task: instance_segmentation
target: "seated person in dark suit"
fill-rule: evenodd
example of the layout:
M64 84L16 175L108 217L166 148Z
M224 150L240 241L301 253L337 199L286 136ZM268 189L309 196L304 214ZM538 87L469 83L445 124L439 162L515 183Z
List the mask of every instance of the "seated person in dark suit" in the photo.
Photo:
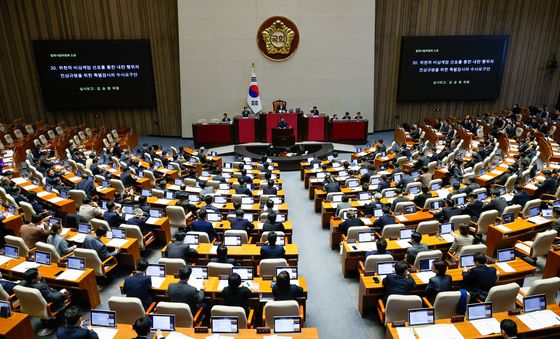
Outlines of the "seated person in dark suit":
M327 174L323 188L326 192L327 193L340 192L340 185L334 180L330 174Z
M438 213L434 215L434 218L441 222L441 223L448 222L452 216L459 215L461 212L461 210L455 206L455 201L452 199L444 199L445 205L445 207Z
M213 205L214 197L211 195L206 195L204 198L205 205L200 208L202 211L202 209L206 211L207 213L209 212L216 213L220 213L220 209L217 207Z
M285 231L285 229L283 223L279 222L276 221L277 215L278 214L274 211L268 213L267 217L268 221L264 223L262 228L263 232L270 231Z
M351 205L349 196L345 195L344 194L341 198L341 202L337 204L334 216L337 217L339 217L339 212L344 209L352 208L352 205Z
M313 106L313 107L310 111L311 114L313 114L313 116L318 116L320 113L317 107L318 106Z
M139 227L141 231L142 235L146 235L150 230L148 226L146 225L146 221L150 218L146 216L144 216L143 210L139 208L135 208L133 212L133 217L126 220L126 224L129 225L135 225Z
M249 288L245 286L241 286L241 277L236 273L232 273L228 278L228 286L224 287L221 293L221 296L224 300L224 304L227 306L233 306L242 307L245 311L247 317L249 313L248 301L252 294L252 292Z
M447 266L446 262L442 260L437 260L433 262L432 269L436 276L430 278L429 282L425 290L426 296L432 305L433 304L438 293L452 290L452 277L446 274Z
M401 188L397 188L395 191L395 197L391 205L391 211L393 211L394 213L397 204L401 202L407 202L411 201L402 195L403 191Z
M194 259L198 257L198 252L187 244L184 243L184 239L186 235L186 232L177 231L175 234L175 240L167 245L166 252L167 258L177 258L185 260L186 264L190 262L190 259Z
M250 196L252 196L252 193L250 189L245 185L245 181L243 178L239 177L238 180L239 186L235 187L235 190L236 194L242 194Z
M240 174L239 179L243 179L244 182L248 184L252 184L253 183L253 179L248 175L247 174L247 170L243 168L242 167L240 171L241 175Z
M558 187L557 180L553 175L553 172L549 170L544 170L543 173L545 177L545 180L541 183L536 185L538 186L537 197L543 194L555 195L556 191Z
M277 128L285 129L289 127L287 122L285 121L284 117L281 117L281 118L277 125Z
M204 290L202 289L199 291L194 287L188 284L188 281L192 272L191 266L184 266L179 271L179 278L180 280L176 283L170 283L168 289L167 294L171 302L176 302L188 304L193 314L197 312L198 305L201 304L204 298Z
M387 241L383 238L379 238L376 242L376 250L369 251L365 253L365 255L366 259L369 255L375 255L392 254L391 252L386 250L387 248Z
M81 175L82 180L78 183L76 184L75 189L78 190L83 190L88 197L90 197L96 194L96 190L93 177L89 177L87 173L82 173L82 177Z
M288 272L282 270L278 275L276 279L276 284L273 286L272 291L274 298L274 300L278 301L287 300L295 300L298 298L304 297L304 293L303 288L294 284L290 284L290 276Z
M470 203L468 204L462 209L460 214L467 215L469 215L474 221L478 220L483 210L483 202L478 199L478 194L474 193L470 193L469 196Z
M414 280L408 271L408 266L404 261L399 261L395 263L395 273L387 275L383 280L382 284L385 288L385 294L383 297L383 302L386 303L387 299L391 294L406 295L410 295L412 290L416 289L416 284Z
M355 226L363 226L365 225L363 221L359 218L356 217L356 211L354 210L349 210L347 213L347 219L343 221L343 222L339 224L338 228L340 233L347 235L348 231L349 228Z
M82 327L83 315L83 311L77 306L72 306L65 310L64 314L66 321L66 327L59 327L57 331L57 339L98 339L99 337L97 333L93 329L89 323L86 329Z
M14 293L13 290L14 287L17 286L17 283L9 280L3 279L1 279L2 277L1 271L0 273L0 284L5 291L8 295L12 295Z
M560 232L560 207L554 207L552 212L553 212L554 221L552 222L550 230L551 229L557 231L559 234ZM0 276L1 278L1 274Z
M494 190L491 190L491 197L492 197L491 201L486 204L483 208L483 211L493 210L497 210L500 216L503 212L503 211L507 206L507 202L505 198L501 196L500 195L500 191L496 189L492 189Z
M423 209L425 203L427 199L432 198L429 187L425 185L423 185L421 189L422 193L415 196L413 200L416 206Z
M192 222L191 227L192 231L200 232L204 232L208 234L209 237L211 242L215 239L219 238L218 237L218 234L211 223L206 220L207 215L207 211L204 209L200 209L197 214L198 214L198 220Z
M143 316L135 321L132 327L138 336L133 339L147 339L151 338L156 339L165 339L160 329L156 331L155 336L151 336L151 319L147 316Z
M120 176L120 179L125 187L130 187L135 185L136 184L136 180L131 173L129 168L128 167L124 167L123 169L122 167L122 172Z
M120 249L116 247L115 251L111 252L108 251L106 245L100 239L105 236L108 230L101 228L97 228L95 232L97 236L87 235L85 238L82 247L86 249L92 249L96 251L101 261L105 261L107 259L111 256L117 255L120 251Z
M238 265L235 259L233 258L228 258L228 249L226 245L222 244L220 244L217 248L217 256L216 258L212 258L208 261L210 262L228 264L232 264L230 265L236 266Z
M485 300L491 288L496 285L497 277L497 273L496 268L487 265L487 259L485 255L479 252L475 257L475 266L469 270L468 268L463 268L463 278L466 289L469 291L471 300L475 300L478 298L482 300Z
M353 118L351 117L349 112L345 112L344 117L343 115L342 120L350 120Z
M123 293L128 297L135 297L140 299L146 311L148 309L153 300L150 291L152 287L151 277L145 274L147 268L149 264L147 260L141 257L136 263L136 273L128 277L124 280Z
M514 188L514 195L510 202L507 204L512 205L513 205L517 204L523 206L528 202L531 198L528 193L528 192L525 191L521 185L522 184L516 184Z
M373 227L378 228L381 230L385 227L384 226L397 223L395 218L387 207L382 207L383 213L382 217L377 218L373 224Z
M251 111L247 108L249 107L244 107L242 113L241 112L242 117L249 117L251 113Z
M64 289L59 291L49 286L41 281L41 277L37 269L38 268L30 268L25 271L23 279L20 283L20 285L25 287L34 288L38 290L47 303L53 303L52 310L58 310L62 308L69 293Z
M417 254L424 251L428 251L428 246L424 243L420 242L422 241L422 236L419 232L414 232L411 237L410 241L411 247L407 248L406 255L406 261L412 265L415 261Z
M285 252L284 246L276 245L277 236L275 232L269 232L268 235L268 244L264 245L260 248L261 259L284 258Z
M248 231L253 229L254 225L248 220L244 218L244 211L242 210L236 210L235 212L236 218L232 220L231 220L230 224L232 230L242 230L248 232Z
M276 189L278 188L274 187L274 180L270 179L269 179L267 183L267 186L263 188L263 195L277 195L278 190Z
M126 221L119 213L119 211L116 206L114 202L111 201L106 204L108 210L104 213L103 218L108 223L110 228L118 228L121 224L126 223Z

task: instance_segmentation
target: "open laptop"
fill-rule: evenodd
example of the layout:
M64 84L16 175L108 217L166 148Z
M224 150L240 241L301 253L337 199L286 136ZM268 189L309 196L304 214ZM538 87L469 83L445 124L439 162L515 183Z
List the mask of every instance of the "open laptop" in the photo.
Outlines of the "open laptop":
M159 209L150 209L149 212L149 216L155 218L159 218L163 217L163 210Z
M8 301L0 301L0 318L7 318L11 317L11 303Z
M165 199L170 200L174 200L175 198L175 193L171 191L167 191L166 193L165 191Z
M449 223L439 224L440 232L438 233L443 234L450 234L454 232L453 224Z
M510 261L515 260L515 255L514 248L505 248L507 249L503 249L497 250L497 256L498 262L506 262Z
M440 189L441 188L441 184L439 182L437 183L433 183L430 188L431 188L432 191L436 191Z
M359 195L359 200L362 201L367 201L371 200L371 193L369 192L361 192Z
M300 333L302 329L301 322L301 318L298 316L275 316L274 319L274 333Z
M91 226L89 224L83 223L78 223L78 232L83 234L87 234L91 233Z
M399 238L402 239L410 239L412 235L414 230L413 229L409 229L405 228L400 230L400 234Z
M359 186L360 185L360 181L358 180L349 180L347 184L347 187L350 188L354 188Z
M50 217L49 220L49 227L51 227L55 224L57 223L61 224L61 219L59 218L54 217Z
M475 303L473 304L468 304L467 307L467 318L469 321L481 319L485 319L492 318L492 303Z
M465 267L471 267L475 265L474 262L475 255L474 254L470 254L468 255L464 255L460 257L460 266L464 268Z
M389 262L381 262L377 263L377 274L379 275L383 275L394 274L395 272L395 261L391 261Z
M461 206L465 205L466 199L466 197L462 196L455 198L455 202L456 206Z
M285 236L279 235L277 235L276 245L280 246L284 246L286 244L286 240Z
M227 202L227 198L224 196L214 196L214 204L219 205L228 203Z
M406 205L404 206L403 207L403 214L409 214L416 213L416 206L414 205Z
M151 197L152 193L150 189L142 189L141 191L141 195L148 197Z
M378 185L381 181L380 177L371 177L370 180L370 184L374 185Z
M432 325L435 323L434 308L420 308L416 309L408 309L408 318L409 326Z
M332 202L334 203L338 203L342 201L342 196L343 198L344 194L335 194L337 195L332 195Z
M116 239L126 239L126 232L124 229L118 228L113 228L111 232L111 238Z
M68 257L67 261L67 265L68 269L81 270L81 271L85 270L86 266L85 265L85 258L75 257Z
M200 196L196 194L189 194L187 198L188 198L188 201L192 203L196 203L200 202Z
M227 183L220 183L219 186L219 190L228 190L230 189L230 185Z
M199 235L197 234L186 234L184 240L182 241L186 244L191 245L198 245L200 240L199 239Z
M241 246L242 244L242 237L239 235L225 235L224 238L224 245L229 246Z
M35 262L42 265L50 265L51 263L51 253L49 252L39 251L35 251Z
M191 267L192 269L191 278L200 279L208 279L208 267L206 266L193 266Z
M393 181L396 183L400 182L402 177L402 173L398 172L400 173L395 173L393 176Z
M242 197L241 200L241 205L253 205L254 201L252 197Z
M409 194L414 195L418 194L420 191L420 187L416 186L414 186L410 188L409 193Z
M423 259L419 260L419 271L422 272L432 271L433 262L436 260L432 258L427 258L429 259Z
M282 222L282 223L286 221L286 214L282 213L278 213L276 218L277 222ZM248 219L246 220L253 221L253 219L251 216L251 219ZM251 214L252 217L253 215Z
M374 209L373 212L373 216L376 218L378 218L382 216L383 214L383 210L381 209Z
M510 223L514 221L514 213L505 213L503 214L502 215L502 223L505 224Z
M165 277L166 273L165 269L165 265L155 264L149 264L146 270L146 275L152 277Z
M91 310L90 315L90 322L91 326L105 327L114 328L116 327L116 313L113 311Z
M540 213L540 207L536 206L531 208L530 207L529 215L530 217L534 217L539 215Z
M284 271L288 272L291 281L292 280L297 280L299 276L298 273L298 268L293 266L279 266L277 267L276 268L276 276L282 272Z
M244 219L249 220L247 221L253 222L254 220L254 215L251 213L244 213L243 218ZM277 217L277 220L278 221L281 221L279 220L278 219Z
M396 195L396 191L394 189L390 189L384 192L385 198L391 198L395 196Z
M479 200L483 200L487 199L487 193L485 192L480 192L482 193L478 193L477 198Z
M212 333L236 334L239 332L238 323L238 317L224 316L212 316L211 319L211 329Z
M433 201L431 202L430 203L430 210L437 210L442 209L443 205L442 207L442 202L440 201Z
M240 276L242 281L249 281L253 280L254 274L254 272L253 267L249 266L238 266L232 268L232 273L236 273Z
M19 248L16 246L9 245L5 245L4 248L4 256L9 257L14 259L18 259L19 257Z
M553 210L549 208L545 208L547 209L542 209L542 217L549 219L553 218Z
M208 213L207 216L207 220L210 222L219 222L223 219L221 219L221 215L218 213Z
M325 178L327 173L325 172L317 172L316 174L316 178L319 179L323 179Z
M375 237L374 233L365 231L367 232L359 232L358 235L358 242L361 243L366 243L375 241Z
M134 207L130 205L126 205L122 207L123 214L124 213L129 214L133 214L134 208Z
M274 197L270 197L269 200L272 200L275 205L279 205L283 203L282 198L278 196L272 196ZM251 200L253 199L251 198L250 198Z
M149 315L151 322L151 331L156 331L158 330L171 332L169 331L175 331L175 315L161 314L151 314Z
M68 191L66 190L61 190L60 193L60 198L64 199L68 199Z
M539 294L537 295L527 296L523 298L523 309L524 313L526 313L544 310L547 308L546 295L544 294Z

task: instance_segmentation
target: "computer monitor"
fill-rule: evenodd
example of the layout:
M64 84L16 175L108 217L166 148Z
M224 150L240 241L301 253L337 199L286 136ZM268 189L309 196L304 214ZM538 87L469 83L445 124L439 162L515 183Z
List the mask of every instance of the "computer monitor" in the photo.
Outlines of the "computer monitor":
M224 238L224 245L229 246L241 246L242 244L242 240L240 235L225 235Z
M441 184L439 182L437 183L433 183L431 186L431 190L434 191L439 190L441 188Z
M391 190L388 190L384 192L385 198L391 198L395 196L396 195L396 191L393 189L389 189Z
M239 332L238 323L238 317L222 316L212 316L211 319L211 329L212 333L218 333L235 334Z
M196 194L189 194L187 198L189 202L193 203L197 203L200 202L200 196Z
M219 185L219 189L222 190L229 190L230 188L229 184L227 183L220 183Z
M54 217L50 217L49 220L49 227L51 227L55 224L57 223L62 225L61 220L62 219Z
M343 198L344 194L337 194L332 196L332 202L333 202L337 203L342 201L342 196Z
M474 259L475 255L473 254L469 254L471 255L464 255L460 257L460 263L461 267L470 267L474 266Z
M129 214L133 214L134 210L134 207L129 205L126 205L122 207L123 213Z
M419 193L420 191L420 187L416 186L414 186L409 189L409 194L415 195Z
M281 197L277 196L272 196L274 197L270 197L269 200L274 201L272 202L276 205L279 205L283 203L283 201ZM251 200L253 199L251 198L250 198Z
M348 187L350 188L354 188L359 186L360 185L360 181L358 180L349 180L347 184Z
M500 194L500 196L505 195L506 193L506 191L504 187L500 187L498 190Z
M166 193L165 191L165 198L169 200L174 200L175 198L175 193L171 191L167 191Z
M153 209L153 208L149 210L149 213L150 217L156 218L160 218L163 217L163 210L159 209Z
M141 191L141 195L148 197L151 197L152 193L150 189L142 189Z
M16 246L9 245L5 245L4 248L4 256L9 257L15 259L19 259L19 248Z
M415 171L414 170L411 174L412 177L414 178L418 178L420 176L419 172Z
M370 184L374 185L378 185L381 181L380 177L371 177L370 180Z
M409 326L430 325L434 324L435 320L434 313L434 308L420 308L418 309L408 309L408 316Z
M101 200L101 207L99 207L103 210L108 210L107 205L108 201L105 200Z
M498 262L505 262L515 260L515 255L514 248L505 248L507 249L503 249L497 250L497 256Z
M91 326L107 327L114 328L116 327L116 312L114 311L91 310L90 315L90 322Z
M238 266L232 268L232 273L236 273L240 276L242 281L249 281L253 279L254 275L253 267L249 266Z
M373 242L375 239L375 235L371 232L359 232L358 235L358 242L360 243Z
M45 187L45 191L50 192L48 193L52 192L52 190L53 186L50 184L46 184Z
M244 205L253 205L254 201L252 197L242 197L241 200L241 204Z
M8 206L8 213L12 215L15 215L16 210L16 206L15 206L11 204L9 205Z
M85 270L86 266L85 265L85 258L75 257L68 257L67 261L67 265L68 269L81 270L81 271Z
M485 173L485 168L484 170L483 168L479 170L479 174L480 176L485 175L486 171Z
M402 173L395 173L393 176L393 181L396 183L400 182L402 177Z
M479 319L483 319L492 318L492 303L475 303L473 304L468 304L467 307L467 319L470 321Z
M318 163L313 163L312 168L313 169L319 169L320 168L320 164Z
M277 235L276 245L280 246L284 246L286 244L286 240L285 236L281 235Z
M138 171L137 174L139 178L143 178L144 176L144 171Z
M416 212L416 206L414 205L406 205L404 206L403 207L403 214L411 214Z
M165 265L155 264L149 264L146 270L146 275L152 277L165 277L166 274Z
M290 280L294 280L298 279L298 268L294 266L280 266L276 267L276 276L278 276L281 272L285 271L289 274Z
M278 213L276 218L277 222L282 222L282 223L286 221L286 214L282 213ZM249 219L247 220L253 221L253 219Z
M255 221L254 220L254 215L251 213L244 213L243 215L243 219L245 219L251 222ZM278 222L278 217L277 220Z
M362 147L356 147L356 152L358 153L362 152Z
M400 239L410 239L412 235L414 230L413 229L409 229L405 228L400 230Z
M440 201L434 201L430 202L430 209L433 210L438 210L442 208L442 202Z
M529 212L530 216L531 217L538 216L540 213L540 207L538 206L534 206L536 207L531 207Z
M505 213L503 214L502 215L502 221L504 224L513 222L514 220L514 213Z
M452 178L451 181L451 185L460 184L461 180L461 179L456 178Z
M232 167L232 163L224 163L224 168L227 169L231 169Z
M542 209L542 216L545 218L553 218L553 216L552 209L548 208L544 209Z
M0 318L7 318L11 317L11 303L8 301L0 301Z
M210 172L205 170L201 171L201 176L204 177L208 177L210 176Z
M191 266L192 270L191 277L197 279L208 279L208 267L206 266Z
M178 178L174 180L174 185L175 185L179 186L183 184L183 180L179 178Z
M377 263L377 271L378 275L383 275L394 274L395 272L395 267L394 267L396 262L395 261L392 261L388 262L381 262Z
M316 172L316 177L319 179L324 179L326 176L326 172L318 172L317 174Z
M39 264L46 265L50 265L51 263L51 253L49 252L39 251L35 251L35 262Z
M481 192L480 194L479 192L477 196L478 200L483 200L487 199L487 193L485 192Z
M214 196L214 203L219 204L226 204L227 202L227 198L224 196Z
M112 238L117 239L126 239L126 232L124 229L118 228L113 228L111 232L112 236Z
M449 223L439 224L440 230L439 234L448 234L453 233L454 229L453 224Z
M221 215L218 213L208 213L207 216L207 220L210 222L219 222L223 219L221 219Z
M68 191L66 190L60 190L60 197L63 199L67 199L68 197Z
M382 216L383 214L383 210L381 209L374 209L373 212L373 216L376 218L378 218Z
M455 198L455 202L457 206L462 205L466 204L465 203L465 198L464 196L460 196Z
M423 259L419 260L419 268L420 272L430 271L432 270L433 262L436 260L432 258L428 258L430 259Z
M199 235L197 234L186 234L184 240L182 241L186 244L193 245L198 245L199 243Z
M533 295L524 297L523 300L523 307L524 313L528 313L531 312L544 310L547 308L546 295L544 294L536 294L538 295Z
M298 316L275 316L274 319L274 333L300 333L302 329L301 322L301 318Z
M87 234L91 233L91 226L89 224L83 223L78 223L78 232L83 234Z

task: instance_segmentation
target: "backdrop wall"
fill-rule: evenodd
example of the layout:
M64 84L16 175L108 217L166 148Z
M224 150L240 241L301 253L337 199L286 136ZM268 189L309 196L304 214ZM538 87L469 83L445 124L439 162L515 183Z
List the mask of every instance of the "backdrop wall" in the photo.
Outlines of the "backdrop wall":
M179 36L179 48L181 71L181 92L182 136L192 137L192 122L200 118L221 118L221 113L239 114L245 104L250 76L251 61L256 63L256 72L264 110L271 110L273 101L277 99L287 99L288 108L300 107L306 110L316 104L322 112L331 113L349 111L353 113L359 111L370 120L370 129L373 128L373 52L375 6L372 0L281 0L213 0L178 0ZM299 48L289 60L281 62L271 61L262 56L256 45L257 29L266 18L277 15L288 17L297 25L300 33Z

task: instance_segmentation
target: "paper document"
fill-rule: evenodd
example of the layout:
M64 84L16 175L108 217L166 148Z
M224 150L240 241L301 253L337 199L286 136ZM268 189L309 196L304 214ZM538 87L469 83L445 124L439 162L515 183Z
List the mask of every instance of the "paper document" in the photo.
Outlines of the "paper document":
M499 170L495 169L490 172L491 173L497 175L501 175L503 172Z
M0 256L0 265L2 265L9 261L13 259L13 258L8 257L1 255Z
M536 216L526 219L529 221L536 224L541 224L549 222L550 220L545 218L541 216Z
M162 284L166 278L164 277L154 277L152 276L151 278L152 288L159 288Z
M198 290L199 290L203 289L204 285L204 279L198 279L193 277L188 280L188 284L194 287Z
M448 194L449 196L449 191L446 189L440 189L436 191L439 197L442 198L447 198Z
M560 317L550 310L541 310L543 311L538 311L525 314L518 316L519 319L532 330L544 328L553 326L560 325Z
M409 327L397 327L396 329L399 339L415 339L414 329Z
M32 185L28 185L23 188L28 191L30 190L33 190L39 187L38 185L30 184Z
M500 323L494 318L491 318L487 319L481 319L470 321L470 322L478 331L481 335L484 335L497 334L501 333L500 327Z
M538 187L532 184L527 184L523 187L531 190L535 190L539 188Z
M176 332L171 332L167 335L166 339L195 339L193 338L180 333Z
M494 177L493 176L486 174L479 177L482 180L490 180Z
M154 203L161 205L169 205L172 201L172 200L161 198L155 201L157 202Z
M241 205L241 209L245 210L248 209L252 209L253 207L253 205Z
M365 226L369 226L374 224L373 223L370 218L367 218L363 217L361 218L360 218L364 223Z
M436 275L435 273L430 271L428 271L424 272L416 273L416 276L424 283L428 283L430 279Z
M368 251L372 251L377 249L376 244L375 242L368 242L364 243L358 243L356 244L359 250L367 252Z
M41 265L35 262L28 262L26 261L12 268L12 270L18 272L22 273L31 268L36 268L40 266Z
M505 272L515 272L516 270L507 263L496 263L496 267L497 266L503 270Z
M408 220L406 216L404 215L398 215L394 218L397 220L401 222L407 221Z
M12 181L17 185L19 185L23 183L27 182L27 179L26 179L22 177L17 177L19 178L12 178L11 181Z
M79 243L83 243L85 239L86 235L86 234L79 233L72 237L68 239L70 241Z
M56 279L59 280L64 280L75 281L79 279L85 272L80 270L71 269L67 269L58 276L57 277Z
M217 246L212 246L210 250L210 254L215 254L213 255L217 254Z
M222 292L221 291L227 286L228 286L228 280L219 280L218 287L217 286L218 291Z
M398 245L402 248L407 248L412 246L409 242L409 240L407 239L401 239L403 240L398 240L396 241Z
M451 234L444 234L440 236L446 241L449 242L454 242L455 237Z
M118 332L118 329L116 328L100 327L92 327L92 328L97 334L99 338L104 338L111 339L115 337Z
M121 247L125 245L128 241L127 239L112 239L105 245L108 247Z
M43 197L48 195L51 194L50 192L46 191L40 191L42 192L38 192L37 195L39 197Z
M151 217L146 220L146 224L154 224L161 218Z
M415 328L414 330L420 339L432 339L436 338L457 339L462 339L463 337L454 325L451 324L447 325L441 324L439 325L435 325L423 327Z
M170 190L176 190L174 191L180 190L180 186L176 185L171 185L168 187L166 187Z
M53 204L55 204L61 201L66 200L60 197L55 197L48 200L48 201Z

